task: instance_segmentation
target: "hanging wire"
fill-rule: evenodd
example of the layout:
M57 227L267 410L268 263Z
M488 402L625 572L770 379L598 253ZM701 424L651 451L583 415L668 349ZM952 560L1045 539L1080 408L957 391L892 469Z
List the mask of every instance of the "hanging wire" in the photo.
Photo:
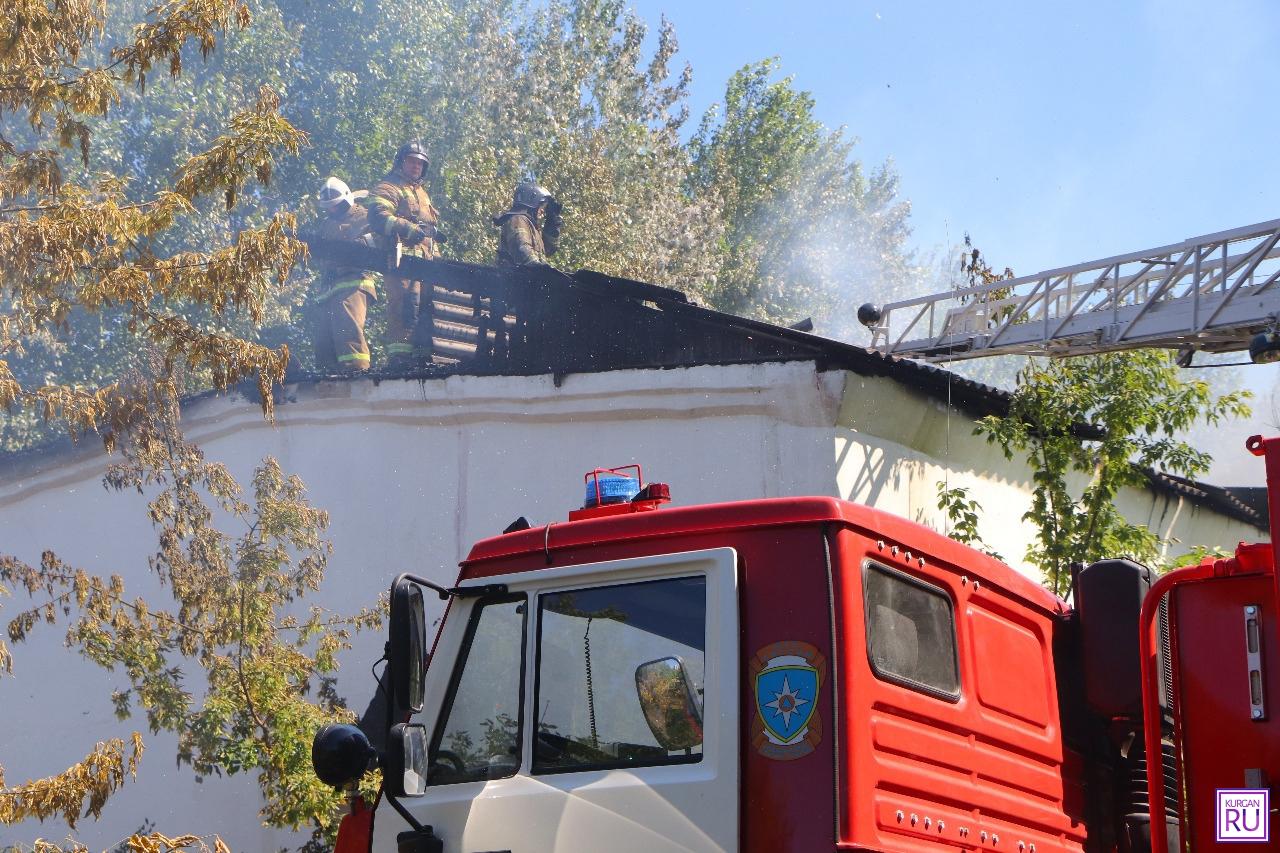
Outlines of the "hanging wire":
M386 692L385 687L382 679L377 672L377 668L378 664L388 660L385 654L373 663L370 670L377 684L378 691L383 693L385 696Z
M584 633L585 672L587 692L591 745L594 750L598 748L598 735L592 672L590 640L589 636L592 620L590 616L587 621L587 627Z
M952 410L952 392L953 370L950 356L947 361L946 380L947 406L944 424L944 493L950 493L949 480L951 462L951 449L950 445ZM949 511L943 511L944 535L949 537L951 517ZM954 267L949 267L953 291L958 290L959 285L955 277ZM954 345L954 336L948 336L948 355L952 356ZM949 244L949 222L946 226L946 239ZM945 332L945 315L944 318L944 327L942 331Z

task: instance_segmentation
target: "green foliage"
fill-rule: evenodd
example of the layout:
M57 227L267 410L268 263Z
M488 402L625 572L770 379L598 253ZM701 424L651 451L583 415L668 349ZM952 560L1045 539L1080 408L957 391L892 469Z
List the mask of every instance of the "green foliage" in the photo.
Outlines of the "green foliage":
M1166 353L1154 351L1136 351L1047 361L1033 360L1021 372L1008 417L985 417L976 431L1001 448L1008 460L1020 455L1033 470L1032 506L1022 518L1035 524L1039 535L1029 547L1025 558L1043 573L1048 588L1065 594L1071 561L1089 562L1105 557L1126 556L1153 563L1167 543L1147 527L1126 521L1114 503L1123 488L1145 488L1151 470L1193 478L1209 470L1210 454L1178 437L1197 422L1216 424L1226 418L1248 416L1247 391L1215 396L1204 381L1183 381Z
M790 78L772 82L776 59L743 67L729 80L723 112L714 107L704 116L690 146L693 163L690 186L722 197L725 234L720 271L703 295L714 306L728 311L788 322L806 314L827 318L849 315L841 288L855 281L862 292L883 300L900 291L914 272L905 245L909 204L898 198L898 179L889 163L867 176L853 154L854 142L841 129L830 133L814 118L814 101L808 93L794 89ZM847 320L823 331L837 336L850 334Z
M0 244L0 407L7 409L4 443L12 448L41 434L37 421L73 435L98 430L108 443L140 415L132 394L118 380L142 358L157 353L171 376L180 369L206 387L223 387L245 378L256 378L270 415L270 383L282 377L288 353L268 350L233 330L263 322L272 295L306 251L291 235L294 219L288 211L267 211L216 238L184 246L181 235L200 228L202 210L217 205L230 214L237 200L270 183L278 154L297 153L305 138L281 117L275 92L260 88L208 124L203 147L186 150L183 157L148 170L149 182L131 181L127 170L113 168L109 113L146 98L143 86L156 63L176 76L193 50L208 55L222 32L249 24L249 8L237 0L178 0L133 16L117 31L108 32L104 6L97 3L20 0L0 9L0 33L7 47L0 60Z
M964 236L964 247L960 255L959 268L968 288L982 287L1002 281L1012 280L1015 276L1011 268L1006 267L999 274L992 268L972 241L970 236L967 232ZM999 305L1001 301L1012 296L1012 288L1004 287L988 292L982 296L982 301L989 306L987 324L989 328L995 328L1017 309L1013 304ZM965 297L960 301L968 302L971 297Z
M948 521L946 533L951 539L978 549L998 560L1004 560L1001 555L985 544L978 531L981 507L977 501L969 496L968 490L963 487L948 488L946 481L939 481L935 484L938 491L937 508L945 514Z
M433 122L421 130L440 165L436 194L451 236L449 252L465 260L492 264L498 233L490 218L508 208L516 182L534 175L564 203L566 222L555 263L566 268L592 267L605 272L695 289L716 270L715 248L720 232L715 198L685 193L682 180L689 163L679 137L689 70L672 77L670 66L678 46L668 25L661 27L652 56L643 55L646 27L617 1L582 0L571 4L552 3L543 8L459 2L443 14L447 27L423 96Z
M0 300L0 406L7 410L5 441L23 441L40 432L36 424L74 436L97 431L107 449L124 451L104 480L108 487L146 493L159 544L150 564L174 598L171 608L127 596L123 578L90 574L45 551L37 566L0 554L0 593L10 586L27 592L32 605L8 619L8 641L21 644L37 626L68 619L66 642L96 664L122 674L128 685L112 697L121 718L142 710L151 730L177 733L180 759L200 774L253 772L265 796L264 818L273 825L331 828L334 798L311 774L307 744L320 723L353 718L333 693L332 674L351 631L381 622L375 611L347 618L300 607L300 600L320 583L330 546L321 537L328 515L308 505L302 485L269 459L256 471L250 500L228 473L181 437L177 400L183 389L256 380L265 416L271 416L271 385L282 379L288 350L273 351L245 337L269 318L306 248L294 238L292 212L263 202L281 154L297 154L306 138L281 115L277 93L244 76L190 126L190 111L164 124L166 91L154 65L176 77L197 51L206 60L223 34L248 26L250 8L238 0L173 0L157 7L118 3L109 25L104 2L16 0L0 10ZM85 815L97 817L109 797L136 771L143 742L135 733L132 744L106 740L67 771L7 789L0 775L0 823L59 817L71 827ZM127 840L129 850L207 849L202 838L140 833ZM167 161L136 160L149 146L171 145ZM216 528L215 513L244 529L234 538ZM17 665L7 646L0 645L0 665L7 673ZM188 686L199 674L205 682L197 695ZM59 849L38 840L34 849Z
M1156 569L1161 573L1198 564L1206 560L1228 559L1234 557L1234 552L1218 545L1209 546L1197 545L1190 548L1186 552L1163 559L1156 564Z

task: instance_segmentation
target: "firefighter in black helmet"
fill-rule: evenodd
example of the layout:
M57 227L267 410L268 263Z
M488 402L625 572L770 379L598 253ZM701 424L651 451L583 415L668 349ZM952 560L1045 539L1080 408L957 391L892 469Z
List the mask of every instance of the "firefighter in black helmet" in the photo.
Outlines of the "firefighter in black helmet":
M371 228L393 259L389 266L394 268L403 254L430 259L438 256L438 245L444 238L438 227L439 215L431 200L423 183L430 162L424 145L417 139L401 146L395 156L392 168L382 180L373 187L366 200ZM389 273L385 280L387 299L388 368L404 369L412 366L415 361L429 361L431 357L432 297L431 285ZM414 332L418 325L424 325L423 331L415 337Z
M545 264L548 257L555 254L562 225L562 206L546 189L531 181L520 183L516 188L511 209L493 218L494 225L501 228L497 259L498 266L519 266L529 264Z

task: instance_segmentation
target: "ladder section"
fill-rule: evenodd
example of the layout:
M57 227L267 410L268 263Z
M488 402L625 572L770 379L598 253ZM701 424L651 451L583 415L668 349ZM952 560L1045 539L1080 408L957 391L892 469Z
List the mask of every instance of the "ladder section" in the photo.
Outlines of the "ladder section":
M1022 277L890 303L883 308L878 322L872 326L872 348L891 354L938 362L1005 354L1066 356L1147 347L1226 352L1247 349L1251 335L1272 328L1280 314L1280 223L1278 219L1176 244Z

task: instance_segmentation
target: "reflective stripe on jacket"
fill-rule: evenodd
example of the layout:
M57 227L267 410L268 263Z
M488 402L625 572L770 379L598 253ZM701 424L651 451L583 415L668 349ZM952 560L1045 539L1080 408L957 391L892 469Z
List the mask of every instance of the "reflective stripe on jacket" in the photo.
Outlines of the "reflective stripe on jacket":
M367 208L372 231L382 239L384 249L393 249L396 240L407 241L413 234L415 223L438 224L439 214L432 204L426 188L421 184L410 183L394 170L386 175L369 193L363 202ZM403 245L403 253L426 258L435 257L434 241L429 238L413 246Z
M365 290L372 298L377 299L378 273L341 263L323 260L319 265L321 276L315 284L314 300L320 302L337 293L347 293L354 289ZM358 204L352 204L342 216L326 216L318 226L316 233L319 238L332 241L359 242L360 238L369 233L370 224L366 209Z

